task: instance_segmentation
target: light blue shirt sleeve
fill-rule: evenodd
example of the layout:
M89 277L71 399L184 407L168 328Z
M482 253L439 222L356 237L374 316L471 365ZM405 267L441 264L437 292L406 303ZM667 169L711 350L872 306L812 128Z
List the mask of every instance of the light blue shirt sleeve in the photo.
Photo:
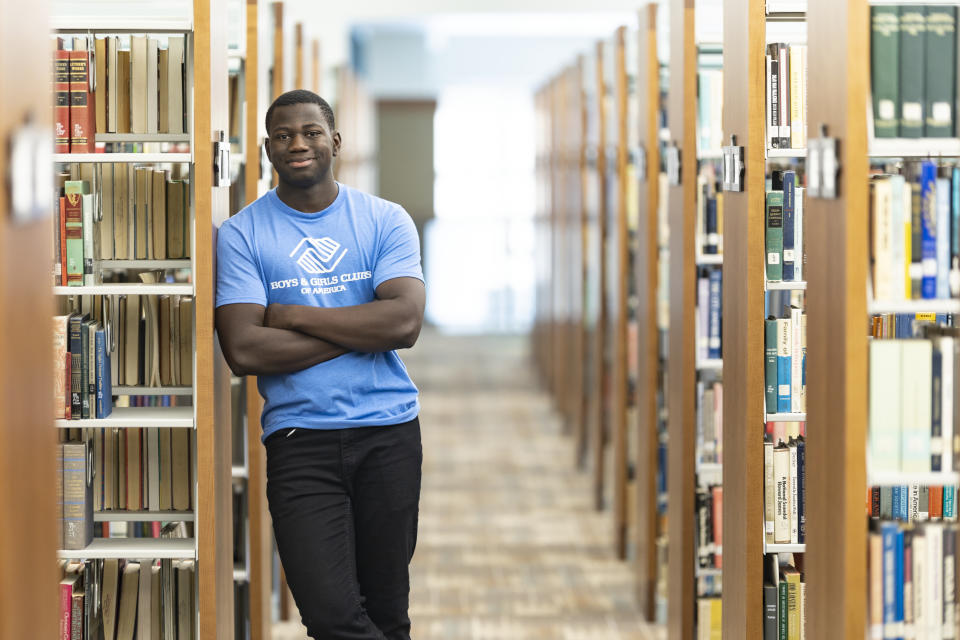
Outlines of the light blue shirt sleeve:
M245 237L238 224L233 224L227 221L219 229L217 241L217 278L216 307L238 303L249 303L267 306L267 295L260 269L252 245Z
M387 280L400 277L412 277L423 281L420 253L419 239L415 225L409 214L402 207L398 207L388 219L379 244L373 276L373 285L374 289Z

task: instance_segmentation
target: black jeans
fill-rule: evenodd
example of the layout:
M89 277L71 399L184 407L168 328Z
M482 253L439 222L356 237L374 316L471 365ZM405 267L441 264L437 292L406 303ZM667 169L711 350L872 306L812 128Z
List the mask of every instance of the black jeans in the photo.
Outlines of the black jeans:
M309 635L316 640L408 640L410 636L408 568L416 546L422 455L419 420L415 419L406 423L383 427L365 427L336 430L282 429L266 439L267 463L267 494L278 550L290 588Z

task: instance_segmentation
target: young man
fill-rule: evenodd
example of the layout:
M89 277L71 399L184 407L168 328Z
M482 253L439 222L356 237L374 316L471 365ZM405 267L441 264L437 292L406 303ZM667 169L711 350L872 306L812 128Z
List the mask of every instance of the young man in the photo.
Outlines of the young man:
M315 93L299 90L281 94L266 113L267 154L279 176L278 186L225 222L219 230L216 324L225 358L236 375L258 375L258 387L265 400L262 422L267 457L267 493L279 554L292 592L309 635L316 639L410 639L408 567L416 540L422 454L420 438L418 393L395 350L413 346L421 327L425 297L417 234L410 216L399 206L335 182L331 166L342 144L330 106Z

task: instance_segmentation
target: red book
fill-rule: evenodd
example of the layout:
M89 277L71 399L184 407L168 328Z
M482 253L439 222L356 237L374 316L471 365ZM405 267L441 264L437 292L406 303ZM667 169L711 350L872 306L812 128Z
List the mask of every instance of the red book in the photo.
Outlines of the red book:
M70 153L70 137L71 133L70 112L70 51L59 49L55 51L54 70L54 111L55 133L55 153Z
M60 581L60 597L59 636L60 640L71 640L72 620L72 602L73 588L76 578L74 575L72 580L69 576Z
M95 95L90 86L89 59L89 54L86 50L70 51L69 67L70 71L70 121L71 125L70 144L70 153L95 153Z
M943 515L943 486L929 486L928 505L928 515L930 519L942 519Z
M72 408L71 387L70 383L72 375L72 356L69 350L65 353L65 366L66 376L65 380L68 381L65 387L65 395L64 402L65 406L64 411L64 419L69 420L72 418Z

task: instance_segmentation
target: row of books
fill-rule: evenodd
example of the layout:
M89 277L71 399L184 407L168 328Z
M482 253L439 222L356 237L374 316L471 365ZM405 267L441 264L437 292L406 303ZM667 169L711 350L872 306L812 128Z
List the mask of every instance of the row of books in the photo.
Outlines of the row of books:
M107 418L112 412L112 363L107 332L104 325L88 316L77 314L54 317L53 341L54 401L54 419L74 419Z
M723 383L719 381L708 383L701 380L697 382L697 426L699 459L699 463L718 464L723 463L723 452L722 448L723 434Z
M719 485L712 485L705 487L698 487L695 497L695 507L697 511L696 545L699 567L722 569L722 524L723 502L723 487Z
M943 5L906 4L871 7L871 71L874 138L953 137L955 130L955 121L957 45L956 30L957 10L955 6Z
M873 178L870 184L871 261L874 298L878 300L931 299L944 299L960 295L960 167L939 165L931 161L904 164L904 175L880 175Z
M701 166L697 181L697 215L698 251L705 255L713 255L722 254L723 246L722 238L723 220L723 198L722 193L718 188L716 170L712 163L705 163Z
M886 520L898 520L904 522L946 521L951 522L957 521L956 495L956 486L923 486L915 484L912 485L873 487L868 488L867 515L872 518Z
M805 438L801 436L791 438L787 441L779 440L775 445L773 439L767 435L764 440L764 509L765 539L768 544L805 544L805 522L806 518L805 501L806 478L805 473Z
M802 413L806 411L806 312L792 305L783 312L784 317L769 316L765 322L765 405L767 413Z
M769 559L764 569L765 573L763 589L763 640L804 640L806 619L805 610L805 579L803 573L789 560L790 555L786 553L784 562L778 554L769 554Z
M928 327L956 327L954 314L921 312L919 313L886 313L874 314L871 319L871 338L904 338L925 337Z
M771 281L803 281L805 256L804 239L804 188L800 186L796 172L791 170L785 171L774 171L771 176L771 189L766 193L765 224L766 280Z
M171 35L166 37L167 48L161 48L159 39L142 35L133 35L128 37L111 36L103 38L74 37L70 42L63 38L58 38L54 67L55 121L55 152L60 153L94 153L95 133L183 134L185 130L184 68L185 36Z
M917 526L893 522L874 522L868 537L868 633L872 638L914 638L918 640L929 640L955 637L957 625L957 574L955 568L957 527L938 523L926 523Z
M722 640L722 598L715 596L709 597L700 597L697 601L697 640Z
M869 407L868 424L869 458L872 468L885 471L922 472L953 470L954 412L953 383L956 344L954 338L943 336L930 339L874 339L869 344Z
M118 259L182 259L190 257L189 179L171 179L170 172L152 167L122 163L108 163L99 168L98 190L92 190L88 180L69 180L66 172L59 174L57 215L54 226L54 285L74 286L99 284L102 280L100 261Z
M59 640L191 640L195 639L196 592L196 566L193 560L128 560L106 559L64 562L61 566L62 576L59 585Z
M718 267L703 267L698 270L697 291L697 333L698 359L702 360L722 358L722 269Z
M767 132L770 148L806 148L807 103L806 98L807 58L807 46L783 43L767 44L766 55Z

